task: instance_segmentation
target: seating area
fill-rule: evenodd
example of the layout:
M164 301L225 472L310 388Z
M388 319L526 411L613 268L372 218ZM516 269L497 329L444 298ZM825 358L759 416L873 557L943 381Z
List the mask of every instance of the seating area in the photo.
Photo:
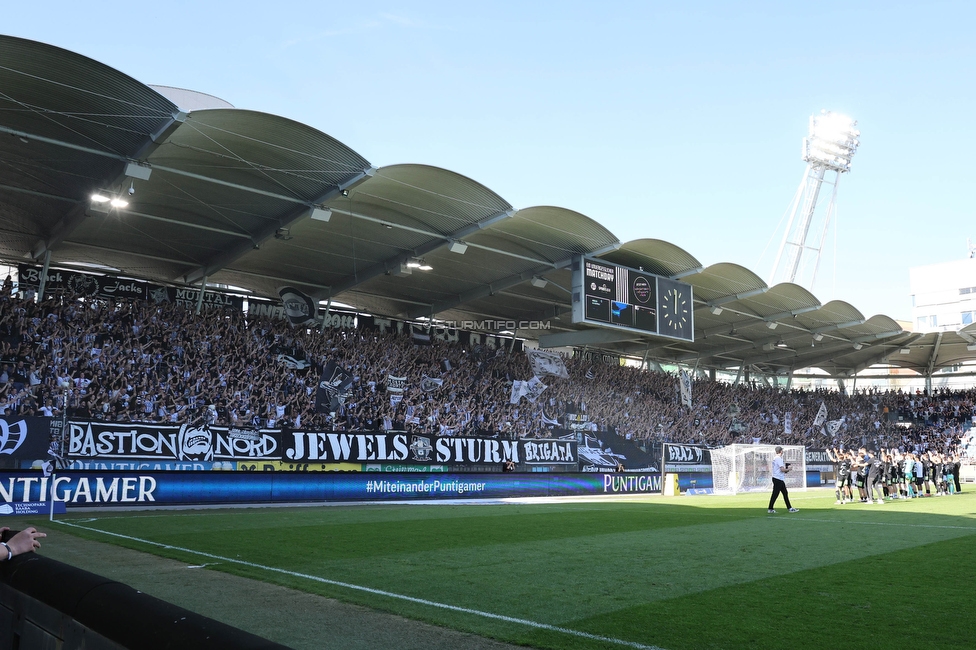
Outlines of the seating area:
M775 390L759 383L694 380L691 409L681 403L676 375L566 357L569 378L541 377L546 388L533 403L523 397L512 402L512 382L533 377L525 352L437 341L421 346L408 335L365 329L328 330L293 328L283 320L249 317L233 308L200 313L176 304L52 296L39 303L16 294L8 277L0 299L0 410L4 416L60 416L65 391L69 418L108 421L174 423L200 421L237 427L324 430L407 430L432 434L546 438L552 428L570 428L565 414L575 414L576 427L608 430L642 445L663 441L724 445L737 442L859 446L868 442L916 450L953 448L972 423L974 391L945 391L929 396L899 392L858 391L848 396L835 391ZM352 391L335 411L316 413L315 392L322 368L331 361L352 373ZM403 378L403 391L387 391L389 377ZM827 424L813 426L822 403L827 410Z

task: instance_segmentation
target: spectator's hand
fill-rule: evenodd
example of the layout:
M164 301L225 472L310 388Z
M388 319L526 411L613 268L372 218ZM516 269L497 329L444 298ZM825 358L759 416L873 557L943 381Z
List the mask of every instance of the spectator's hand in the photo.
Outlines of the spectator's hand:
M46 537L46 534L38 531L34 527L29 527L19 532L6 542L7 546L14 556L26 553L31 552L40 547L40 543L37 539ZM0 527L0 535L9 530L9 527Z

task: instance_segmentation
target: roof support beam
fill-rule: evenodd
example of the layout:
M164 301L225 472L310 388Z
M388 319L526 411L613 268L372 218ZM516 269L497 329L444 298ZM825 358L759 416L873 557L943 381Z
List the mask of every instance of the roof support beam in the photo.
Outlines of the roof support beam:
M764 287L722 297L705 303L709 307L718 307L730 303L766 293L769 289L768 287Z
M764 317L764 320L769 321L777 321L791 316L795 317L795 316L820 309L823 305L817 304L817 305L805 307L799 309L780 312Z
M929 377L933 374L935 366L937 362L939 352L944 332L938 332L935 343L933 346L927 365L926 376Z
M555 269L564 268L571 265L573 261L578 256L574 255L554 263L533 268L523 272L462 293L449 300L442 301L431 306L430 310L413 310L407 314L407 318L416 318L422 316L431 316L437 313L448 310L466 302L487 297L498 291L504 290L530 280L540 274ZM590 252L586 255L597 256L611 250L615 250L621 246L620 241Z
M335 187L307 202L291 198L299 205L279 220L273 221L251 235L249 240L228 248L221 253L215 256L204 265L187 273L183 279L188 284L196 284L205 276L211 276L227 266L271 237L280 229L288 226L299 219L308 215L313 206L324 203L373 176L376 170L370 167L348 178Z
M104 246L97 246L81 242L71 241L67 241L73 246L88 248L109 253L113 253L125 256L132 256L160 261L177 265L184 266L194 262L186 260L180 260L132 251L112 249Z
M186 114L179 111L174 114L153 133L148 135L139 148L129 157L110 154L123 165L113 177L105 179L101 184L102 187L121 186L125 178L125 165L132 161L142 161L160 146L185 120ZM37 259L64 241L85 219L88 206L87 200L74 205L55 226L47 238L36 242L31 252L32 259ZM67 143L48 138L37 138L37 136L27 136L52 144L65 146ZM103 155L98 150L76 147L89 152Z
M429 233L433 238L427 243L413 250L387 259L339 280L332 285L331 294L336 295L353 288L369 280L383 275L387 272L397 269L412 257L421 257L446 246L452 241L456 241L511 217L515 213L514 209L502 212L498 212L474 224L467 226L448 235ZM358 216L343 210L332 208L336 212Z
M539 337L539 348L568 347L586 345L597 345L630 341L640 339L641 335L637 333L599 328L545 335Z

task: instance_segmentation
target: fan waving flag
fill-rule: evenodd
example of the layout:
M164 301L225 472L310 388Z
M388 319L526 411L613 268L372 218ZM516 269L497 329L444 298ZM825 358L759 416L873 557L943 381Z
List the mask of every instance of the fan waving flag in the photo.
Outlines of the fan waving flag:
M684 370L681 370L679 378L681 401L686 407L691 408L692 406L692 381L688 372Z
M279 289L279 294L282 300L285 314L289 321L293 325L298 325L315 320L316 310L315 304L311 297L292 287L283 287Z
M533 374L538 377L550 375L566 379L568 379L569 375L562 356L557 353L540 350L530 350L526 351Z
M316 412L325 413L337 410L348 395L353 383L353 377L348 371L336 365L334 361L329 361L323 370L316 393Z
M826 423L828 415L827 409L824 402L822 401L817 414L813 423L813 426L815 429L821 427Z

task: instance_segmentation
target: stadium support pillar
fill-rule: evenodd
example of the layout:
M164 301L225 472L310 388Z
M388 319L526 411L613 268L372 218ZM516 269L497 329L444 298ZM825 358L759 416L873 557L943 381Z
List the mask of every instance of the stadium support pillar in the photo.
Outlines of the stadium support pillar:
M708 372L708 377L711 382L715 382L717 378L716 368L711 368Z
M793 377L793 370L791 369L788 374L787 377L786 391L788 392L791 390Z
M48 274L50 261L50 249L46 249L44 255L43 267L42 269L37 296L37 302L39 303L43 301L46 285L46 279Z
M737 370L737 372L735 378L733 382L733 386L738 386L739 383L742 376L743 371L743 367L744 366L740 365Z
M839 377L836 380L838 387L839 392L842 394L846 394L846 388L845 383L843 378Z
M204 294L205 293L208 279L208 275L204 275L201 282L200 289L198 297L195 311L196 315L200 314L202 309L202 305Z

